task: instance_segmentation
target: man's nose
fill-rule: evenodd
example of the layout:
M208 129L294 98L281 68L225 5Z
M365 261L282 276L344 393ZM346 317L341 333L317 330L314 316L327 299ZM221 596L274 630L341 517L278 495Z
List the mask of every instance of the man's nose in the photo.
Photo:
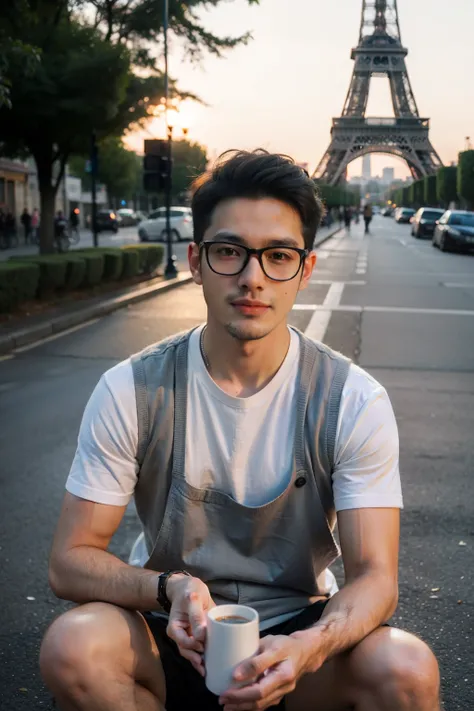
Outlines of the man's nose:
M252 254L245 268L239 276L239 286L253 286L253 287L261 285L265 280L265 275L259 261L258 255Z

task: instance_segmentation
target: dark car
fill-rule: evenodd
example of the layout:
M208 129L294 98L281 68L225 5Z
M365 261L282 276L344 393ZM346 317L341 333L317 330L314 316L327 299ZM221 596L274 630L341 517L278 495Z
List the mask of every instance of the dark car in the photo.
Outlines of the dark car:
M442 216L446 210L436 208L422 207L415 214L411 221L412 228L411 229L411 235L417 238L422 238L428 236L428 237L433 235L436 223Z
M96 224L98 232L105 231L110 231L117 233L122 221L120 217L114 210L108 209L100 209L97 213ZM88 224L91 225L92 220L91 217L88 220Z
M474 250L474 212L463 211L459 210L447 210L436 224L432 240L433 246L438 247L443 251L449 251L460 250L467 251Z
M398 223L410 223L411 220L415 213L415 209L402 207L398 208L395 214L395 221Z

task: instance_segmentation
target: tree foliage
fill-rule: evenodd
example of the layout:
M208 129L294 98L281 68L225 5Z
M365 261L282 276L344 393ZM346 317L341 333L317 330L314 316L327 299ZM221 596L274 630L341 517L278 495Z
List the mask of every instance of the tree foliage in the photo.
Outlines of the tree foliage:
M457 190L458 194L465 202L469 210L474 208L474 150L469 150L460 153L457 172Z
M450 203L457 200L457 166L446 166L439 169L437 175L437 194L438 200L442 207L447 208Z
M110 200L129 200L134 196L140 183L142 172L142 159L134 152L126 149L121 139L113 136L103 140L99 143L98 176L98 181L106 186L108 196ZM87 169L87 156L73 156L68 163L69 170L72 175L81 178L83 186L86 190L91 191L91 176Z
M435 174L424 177L424 204L431 207L434 207L438 205L436 188L437 182L437 178L436 174Z
M183 139L183 140L173 142L172 194L174 201L179 201L183 200L191 185L192 181L206 169L208 161L207 152L205 148L201 144Z

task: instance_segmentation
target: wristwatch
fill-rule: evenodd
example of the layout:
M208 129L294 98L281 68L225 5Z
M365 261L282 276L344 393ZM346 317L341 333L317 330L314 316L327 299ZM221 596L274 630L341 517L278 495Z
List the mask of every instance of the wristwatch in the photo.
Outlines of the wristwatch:
M169 613L171 609L171 602L168 597L166 591L166 586L169 579L172 575L178 574L182 574L191 577L190 573L184 570L172 570L161 573L158 578L157 601L166 613Z

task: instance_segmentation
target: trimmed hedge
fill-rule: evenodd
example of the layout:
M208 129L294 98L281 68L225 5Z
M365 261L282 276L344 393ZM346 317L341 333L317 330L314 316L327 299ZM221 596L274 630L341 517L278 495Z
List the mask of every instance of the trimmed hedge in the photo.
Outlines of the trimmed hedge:
M73 250L65 253L46 255L30 255L11 257L8 262L0 263L2 270L0 274L0 311L9 311L25 300L48 296L55 292L61 292L98 285L103 281L117 281L132 278L141 274L152 275L163 261L164 249L162 245L145 245L135 244L117 248L108 247Z
M123 249L123 267L122 278L131 278L139 275L139 254L138 250L132 249Z
M137 251L139 258L139 273L152 274L162 263L164 255L164 249L163 245L145 244L136 244L132 245L128 245L121 248L125 252L131 250Z
M14 263L9 261L0 263L0 312L8 312L24 301L34 299L37 292L40 276L40 268L37 264L29 263Z
M121 278L123 270L123 251L119 248L91 248L87 249L73 250L82 256L87 254L90 255L102 255L104 262L102 279L113 281Z

